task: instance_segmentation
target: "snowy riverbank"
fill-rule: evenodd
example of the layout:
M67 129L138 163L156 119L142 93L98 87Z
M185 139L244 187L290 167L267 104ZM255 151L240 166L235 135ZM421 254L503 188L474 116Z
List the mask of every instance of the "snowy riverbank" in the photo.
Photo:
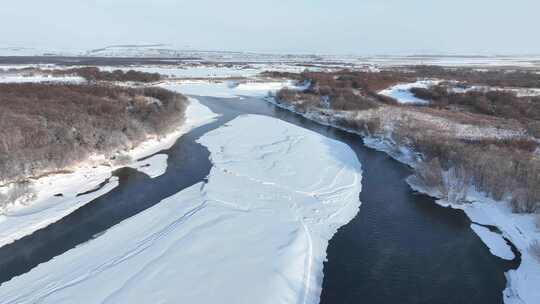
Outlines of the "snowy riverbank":
M159 154L142 161L137 160L171 147L182 134L197 126L211 121L216 115L195 100L190 98L190 103L186 110L186 121L180 128L161 138L151 138L126 153L134 161L129 164L115 167L108 164L105 156L97 156L75 168L72 168L72 173L62 174L54 174L33 180L33 186L37 194L36 199L26 204L17 204L9 206L0 217L0 247L28 235L57 221L98 197L114 189L118 184L117 178L112 177L112 172L119 167L127 166L138 170L154 178L164 173L167 166L167 155ZM92 192L84 195L79 195L86 192Z
M191 95L208 96L222 98L232 98L237 97L242 98L242 96L257 97L263 98L270 93L274 93L285 87L290 88L296 88L295 83L291 81L275 81L271 82L265 81L245 81L241 82L229 81L187 80L183 80L179 81L167 81L159 86L182 94Z
M507 287L504 292L505 304L531 304L540 303L540 291L538 287L540 283L540 260L534 256L530 249L533 242L540 240L540 230L535 226L533 214L514 214L507 202L494 201L481 194L471 190L467 200L472 203L458 204L451 204L444 200L437 201L440 205L463 210L472 221L471 226L494 255L510 260L513 256L509 254L510 249L503 238L510 240L521 254L521 263L519 267L506 273L507 281ZM481 232L474 223L498 227L502 234Z
M213 166L206 182L199 183L124 221L98 237L67 252L2 285L0 289L0 303L60 303L64 302L95 303L165 302L170 303L318 303L322 284L322 268L328 242L338 228L350 221L358 211L360 203L358 198L361 187L361 167L354 153L347 145L277 119L263 116L247 115L238 118L205 135L198 141L209 149Z
M506 304L533 304L540 303L540 290L535 286L540 286L540 261L534 257L530 251L530 247L534 241L540 240L540 232L534 223L534 214L516 214L512 213L509 203L505 201L493 201L485 195L476 191L472 187L466 200L473 203L457 205L438 200L441 205L464 210L472 222L471 228L487 246L493 254L505 259L512 259L514 256L504 238L512 242L521 253L521 263L518 269L507 272L507 287L504 294ZM391 136L385 138L368 136L357 131L340 127L335 122L340 116L328 109L323 112L310 111L306 112L299 112L292 106L276 102L273 98L267 98L266 100L282 108L296 113L321 124L335 127L350 132L358 134L364 137L364 142L367 146L386 153L394 159L414 167L418 159L417 153L405 147L398 146L392 141ZM437 198L437 194L412 184L411 185L414 189ZM500 230L501 234L489 231L476 224L495 226Z

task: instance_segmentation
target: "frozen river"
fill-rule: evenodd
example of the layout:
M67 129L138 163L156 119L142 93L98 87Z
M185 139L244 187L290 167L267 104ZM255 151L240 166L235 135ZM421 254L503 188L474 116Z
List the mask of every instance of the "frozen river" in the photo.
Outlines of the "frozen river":
M168 155L166 173L154 179L134 169L124 168L114 172L119 178L119 186L57 222L0 249L0 298L2 303L67 302L95 295L100 302L160 298L167 302L174 302L167 292L170 281L152 274L179 276L183 272L202 274L196 278L212 278L212 271L231 273L229 277L206 281L188 281L173 286L174 300L197 301L199 294L208 294L206 300L229 299L238 303L260 297L275 303L313 303L320 292L317 286L322 284L321 303L503 303L502 292L506 283L504 272L517 264L493 256L470 227L470 222L462 212L437 206L431 198L413 192L403 180L412 172L384 154L365 147L359 136L316 124L284 110L278 109L259 98L223 98L199 97L200 102L221 116L213 122L197 128L182 136L172 148L158 153ZM229 228L225 223L233 219L248 227L244 233L253 237L245 239L243 234L222 240L218 248L199 247L210 251L198 251L173 244L198 244L194 234L177 235L172 244L155 243L168 249L141 263L147 266L126 278L118 265L131 269L123 261L155 245L145 237L138 240L136 235L128 235L135 243L119 243L122 227L135 226L134 218L150 219L140 223L141 234L162 224L149 220L168 215L154 208L162 204L165 209L174 200L185 202L186 209L167 209L171 212L198 212L201 205L216 199L236 211L234 216L220 212L212 222L192 223L207 228L207 237L214 237ZM293 178L273 173L274 162L265 163L266 151L259 151L260 162L238 158L246 147L240 139L235 146L240 150L227 150L228 144L236 140L234 130L250 130L269 125L297 138L312 137L299 129L305 129L323 136L308 146L312 155L298 156L291 165L276 163L282 172L289 172ZM287 210L229 199L212 185L231 185L227 189L234 189L236 182L244 182L247 192L260 187L272 187L273 197L258 197L259 201L291 199L292 205ZM303 262L323 263L324 253L312 248L333 234L333 230L347 222L330 240L323 282L318 267ZM261 258L220 261L221 253L235 256L233 249L246 240L259 241L244 249L248 256ZM122 257L101 265L78 264L83 259L119 256L117 249L132 246ZM322 197L324 202L351 200L352 204L313 209L304 208ZM315 190L301 183L322 172L334 179L320 181ZM272 284L266 285L255 280L278 269L290 269L278 274ZM143 274L148 289L140 299L129 287L140 289L137 274ZM244 140L262 141L274 133L262 128ZM107 280L123 280L121 286L111 284L105 300L98 296ZM361 172L362 194L352 199L348 196L358 190L354 172ZM256 210L260 216L256 220L235 216L247 210ZM328 140L327 147L337 154L327 159L320 143ZM302 162L310 167L300 179L294 175ZM282 234L290 236L285 246L271 237ZM198 290L196 286L209 284L215 293L215 299L204 289ZM233 166L235 162L254 165L244 172ZM201 229L186 228L201 239L205 237ZM196 258L204 255L215 258L201 259L215 264L201 264ZM271 153L293 151L279 145ZM250 250L262 244L271 244L260 252ZM109 239L107 248L91 244ZM267 122L268 117L278 118L281 123ZM262 223L269 229L250 229ZM304 273L304 269L314 269L313 276ZM359 206L359 213L352 220L343 214L355 215ZM310 230L307 234L298 232L298 227ZM267 270L264 265L270 260L274 263ZM315 258L305 256L306 252L314 252ZM165 259L165 268L156 262ZM268 165L263 171L258 164Z

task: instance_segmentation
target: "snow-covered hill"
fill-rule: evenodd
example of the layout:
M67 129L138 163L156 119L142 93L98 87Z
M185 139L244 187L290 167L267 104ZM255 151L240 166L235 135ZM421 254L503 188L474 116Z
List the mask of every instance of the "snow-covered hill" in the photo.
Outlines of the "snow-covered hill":
M109 46L97 49L90 50L85 52L84 56L105 57L185 57L185 52L171 48L170 46L163 44L147 44L145 45L117 45Z

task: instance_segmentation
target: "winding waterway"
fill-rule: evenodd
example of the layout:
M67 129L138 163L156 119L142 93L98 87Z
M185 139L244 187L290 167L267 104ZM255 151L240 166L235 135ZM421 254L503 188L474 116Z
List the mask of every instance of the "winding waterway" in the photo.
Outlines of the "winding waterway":
M470 222L463 212L437 206L430 197L413 192L406 184L405 178L411 174L410 169L385 155L364 146L359 136L315 123L256 98L230 99L199 97L200 102L221 115L215 122L199 127L184 135L169 149L158 153L168 154L166 174L153 179L133 169L125 168L116 171L114 175L119 177L119 187L96 199L59 221L0 249L0 282L6 282L15 276L20 275L76 246L99 236L102 232L128 218L158 203L165 198L205 179L211 167L208 150L195 141L204 134L243 114L260 114L278 118L348 144L356 153L363 166L363 189L359 199L362 203L359 214L348 224L340 229L330 242L328 250L328 260L325 264L321 304L352 303L503 303L502 292L506 284L504 272L518 265L519 257L514 261L505 261L492 255L470 227Z

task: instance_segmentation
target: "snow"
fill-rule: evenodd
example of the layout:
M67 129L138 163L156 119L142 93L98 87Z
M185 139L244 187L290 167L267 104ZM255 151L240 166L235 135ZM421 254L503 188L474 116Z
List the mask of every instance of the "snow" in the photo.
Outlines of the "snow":
M328 241L339 227L351 220L358 211L360 203L358 197L361 186L361 168L354 152L346 145L315 133L270 117L247 115L235 119L226 125L203 136L199 141L209 149L213 166L206 183L199 183L120 223L98 237L63 254L0 286L1 303L246 303L318 303L322 284L322 269Z
M147 175L152 178L158 177L162 175L166 172L168 155L164 154L158 154L144 160L137 161L133 163L128 165L128 166L141 172Z
M150 73L157 73L171 77L178 78L217 78L240 77L251 77L259 74L261 70L253 68L245 68L242 66L225 67L201 65L189 66L170 66L165 65L161 66L132 66L126 67L104 66L100 67L101 70L108 71L121 70L126 71L133 70Z
M0 247L28 235L57 221L98 197L114 189L118 184L117 178L111 178L111 174L117 167L99 165L108 161L104 155L95 155L85 163L74 169L72 173L62 174L54 174L37 179L32 184L37 193L37 198L28 204L20 204L10 205L6 211L0 215ZM136 161L126 166L134 168L154 178L163 174L167 167L167 155L158 154L148 159L141 161L136 160L171 147L181 135L195 127L212 121L217 115L194 99L190 99L190 103L186 110L186 120L180 128L161 138L155 138L149 139L126 153L126 154ZM77 194L92 190L110 178L109 182L98 191L85 195L77 196ZM62 193L61 197L54 196Z
M89 194L77 197L77 193L82 193L93 189L106 180L111 177L111 171L109 167L103 166L99 166L96 168L89 167L80 169L76 173L64 174L57 174L41 178L35 181L33 186L37 193L37 198L28 205L18 205L10 206L4 214L0 214L0 247L3 246L32 233L57 221L96 198L114 189L118 184L117 179L111 178L104 187L97 191ZM62 197L55 197L56 194L62 194Z
M82 77L76 76L63 76L41 75L36 75L30 76L18 75L14 74L4 75L0 74L0 83L36 83L47 82L70 83L82 83L85 81Z
M504 259L511 259L514 255L504 238L510 240L520 252L522 261L518 269L507 272L507 287L504 294L506 304L533 304L540 303L540 289L536 288L540 285L540 261L531 254L530 247L535 241L540 241L540 229L536 228L533 214L513 214L508 202L493 201L471 187L468 192L466 201L473 203L457 204L451 204L446 201L438 200L437 203L443 206L450 206L457 209L462 209L473 222L482 225L496 226L503 234L494 233L478 225L472 224L471 227L493 254ZM390 134L375 137L362 135L365 145L384 152L399 161L414 167L418 163L419 155L410 149L397 145L392 139ZM342 113L335 111L325 111L323 116L322 110L303 112L297 112L293 106L278 103L272 98L265 99L280 107L297 113L307 118L322 124L331 126L358 134L358 130L348 130L335 125L334 118L340 117ZM437 193L421 187L408 181L411 187L418 191L437 197Z
M294 84L290 81L278 82L245 82L241 83L231 82L220 82L198 81L181 81L177 82L169 82L160 85L161 87L188 95L210 96L214 97L229 98L242 96L259 97L264 97L285 87L289 87L294 88Z
M476 85L471 87L463 88L454 87L449 90L455 93L466 93L472 91L480 92L501 91L515 93L517 97L535 97L540 96L540 88L524 88L508 87L486 86Z
M490 252L494 255L507 260L513 260L515 257L510 247L500 235L500 234L491 231L487 228L473 223L471 227L475 233L479 236L486 245L489 246Z
M9 71L11 73L16 72L18 71L10 71L13 70L18 70L32 68L32 69L36 68L41 69L57 69L61 68L61 67L54 64L0 64L0 73L5 73Z
M506 273L507 281L507 286L504 292L504 303L509 304L533 304L540 303L540 267L540 260L534 257L530 250L531 245L540 238L540 230L535 227L534 214L514 214L508 202L491 200L481 193L470 188L466 200L472 203L454 204L444 200L438 200L437 204L463 210L473 222L483 225L496 226L503 234L492 233L487 234L485 230L478 229L473 224L471 227L488 247L492 253L502 258L511 259L509 249L505 245L504 237L511 241L521 253L521 263L516 270L511 270ZM430 192L424 189L416 189L425 192Z
M441 81L435 80L420 80L412 83L406 83L398 84L383 90L379 92L379 94L390 97L396 99L399 103L404 104L428 104L429 101L418 98L410 91L413 88L427 88L437 84Z

